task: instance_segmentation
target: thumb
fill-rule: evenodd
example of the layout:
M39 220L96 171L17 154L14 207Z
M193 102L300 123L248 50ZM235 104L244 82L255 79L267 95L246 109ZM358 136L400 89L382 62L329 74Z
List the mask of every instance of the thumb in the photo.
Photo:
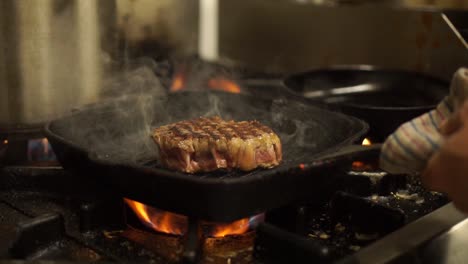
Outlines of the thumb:
M468 100L464 102L462 106L459 110L455 112L453 116L443 122L440 128L441 133L446 136L453 134L455 132L461 128L468 119Z

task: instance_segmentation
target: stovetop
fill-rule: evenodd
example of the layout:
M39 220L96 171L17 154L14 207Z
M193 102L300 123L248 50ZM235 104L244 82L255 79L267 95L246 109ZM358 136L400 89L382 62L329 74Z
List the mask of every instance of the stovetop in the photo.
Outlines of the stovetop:
M339 182L330 183L328 196L314 196L308 201L290 205L266 213L266 221L257 227L252 263L327 263L334 262L346 264L355 263L464 263L468 257L468 253L465 249L468 239L465 234L468 230L468 222L465 215L456 210L445 196L422 188L416 177L405 175L389 175L374 169L358 167L353 171L343 171ZM121 197L106 188L84 180L78 175L72 175L53 162L43 161L33 165L29 164L2 166L1 161L4 151L0 142L0 264L20 263L34 261L48 261L45 263L77 263L81 262L120 263L168 263L167 259L144 246L121 235L129 228L123 216L124 204ZM249 92L256 96L274 96L283 95L279 79L259 82L254 78L244 82L250 87ZM457 26L466 20L461 18ZM225 263L233 262L228 257ZM460 25L462 34L467 35Z
M403 175L390 175L357 162L352 171L343 171L341 180L329 184L329 196L315 197L309 201L291 205L266 213L266 221L257 228L252 260L245 263L282 263L318 261L328 263L338 261L352 262L375 257L372 248L390 243L389 250L408 228L411 236L423 235L419 245L451 225L428 226L427 219L424 224L417 223L434 214L442 220L444 215L435 209L454 211L445 205L449 202L444 195L424 190L416 178ZM124 262L167 263L167 259L144 246L121 235L128 230L122 211L123 205L122 198L101 186L82 181L79 175L71 175L60 167L7 166L0 169L0 258L5 264L14 261L48 260L52 263L105 261L109 262ZM461 221L461 217L452 212L450 223ZM410 247L403 251L400 247L397 255L410 252Z

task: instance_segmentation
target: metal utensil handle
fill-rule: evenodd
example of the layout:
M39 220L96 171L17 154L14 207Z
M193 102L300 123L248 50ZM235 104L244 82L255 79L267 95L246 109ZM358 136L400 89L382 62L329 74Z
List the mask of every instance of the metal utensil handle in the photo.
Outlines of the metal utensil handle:
M346 158L356 158L368 156L380 151L382 144L374 144L369 146L357 145L350 145L343 148L333 153L325 155L321 157L321 160L330 160L328 159L338 160Z

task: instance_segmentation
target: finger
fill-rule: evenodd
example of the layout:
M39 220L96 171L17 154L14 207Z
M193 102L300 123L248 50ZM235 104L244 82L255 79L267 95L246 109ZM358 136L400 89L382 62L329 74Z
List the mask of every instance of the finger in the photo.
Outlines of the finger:
M444 121L441 125L440 130L442 134L442 135L446 136L450 135L454 133L458 130L467 122L468 122L468 101L465 101L461 108L457 111L455 112L453 116Z
M460 112L460 120L462 124L465 124L468 120L468 100L465 100L459 112Z
M458 183L459 184L454 184L451 189L450 192L447 192L448 196L453 202L456 207L460 210L466 213L468 213L468 201L466 191L466 184L462 184Z
M458 200L460 199L454 198L449 196L449 200L450 199L454 201L453 203L456 208L460 211L466 214L468 213L468 203L466 202L462 199ZM464 196L463 198L465 198Z
M422 183L428 188L435 191L444 192L447 190L447 186L443 171L444 165L441 160L441 156L440 152L436 152L429 160L425 169L421 176Z
M456 112L454 115L446 120L441 124L440 131L442 135L447 136L452 134L458 130L461 126L462 122L461 124L460 112Z

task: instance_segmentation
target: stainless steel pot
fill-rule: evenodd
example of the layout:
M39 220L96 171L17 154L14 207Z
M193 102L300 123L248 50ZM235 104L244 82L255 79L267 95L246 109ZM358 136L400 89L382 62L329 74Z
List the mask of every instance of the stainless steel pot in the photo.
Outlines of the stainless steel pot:
M84 1L76 0L2 0L0 6L0 127L4 128L21 124L33 124L42 122L65 112L76 106L96 101L99 95L102 70L102 60L111 40L108 35L115 23L115 0Z
M152 56L161 46L168 47L172 51L190 53L196 49L198 2L183 0L53 0L1 0L0 5L0 131L24 125L29 126L49 120L69 112L72 108L95 102L99 100L108 71L106 67L116 61L125 62L128 56Z

